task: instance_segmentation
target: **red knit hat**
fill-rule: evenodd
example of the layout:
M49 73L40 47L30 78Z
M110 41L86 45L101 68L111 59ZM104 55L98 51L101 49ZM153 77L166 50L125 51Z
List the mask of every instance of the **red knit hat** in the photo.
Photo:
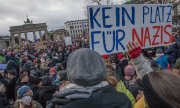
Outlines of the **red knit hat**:
M125 57L124 56L123 53L117 53L117 59L121 59Z
M107 55L103 55L103 59L108 59L110 57Z

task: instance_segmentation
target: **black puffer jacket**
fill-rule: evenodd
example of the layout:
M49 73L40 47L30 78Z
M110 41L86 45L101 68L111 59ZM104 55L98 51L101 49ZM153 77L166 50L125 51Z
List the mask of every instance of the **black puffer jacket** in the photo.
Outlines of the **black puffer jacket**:
M54 94L56 90L56 86L51 84L52 85L44 86L39 92L38 101L43 107L43 108L47 107L46 106L47 101L49 101L53 98L53 94Z
M0 108L10 108L8 99L6 97L4 93L0 93Z
M7 85L7 97L9 100L12 99L15 101L15 84L16 86L17 77L14 77Z
M132 108L131 102L130 101L125 94L119 93L111 86L108 85L93 93L90 97L86 99L70 100L69 100L64 97L65 98L60 98L54 97L51 101L47 106L46 108L55 108L55 106L59 106L61 108Z

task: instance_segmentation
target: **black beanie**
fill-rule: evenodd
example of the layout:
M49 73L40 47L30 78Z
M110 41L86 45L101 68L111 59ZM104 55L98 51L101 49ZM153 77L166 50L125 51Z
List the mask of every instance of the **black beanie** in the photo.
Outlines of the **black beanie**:
M161 98L160 97L154 90L150 82L148 74L147 74L143 77L142 82L142 84L144 91L145 98L148 104L149 108L173 108Z

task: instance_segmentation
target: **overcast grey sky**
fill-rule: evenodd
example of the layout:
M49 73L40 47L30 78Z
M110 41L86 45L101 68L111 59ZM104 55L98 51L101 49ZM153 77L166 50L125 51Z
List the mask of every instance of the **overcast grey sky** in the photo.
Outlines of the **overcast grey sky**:
M56 29L63 27L64 22L70 20L83 19L86 17L85 16L84 12L86 8L85 7L86 5L85 0L0 0L0 35L9 35L9 26L11 26L22 25L23 23L26 19L26 15L28 15L30 19L32 19L34 23L41 23L46 22L49 30Z
M51 30L61 28L63 27L65 21L71 20L75 20L82 19L86 18L85 14L86 4L85 0L0 0L0 35L9 35L9 26L11 26L22 25L25 20L26 20L26 15L28 15L31 20L33 20L34 23L42 23L46 22L48 26L48 30ZM126 0L121 0L124 1ZM115 1L117 0L113 0Z

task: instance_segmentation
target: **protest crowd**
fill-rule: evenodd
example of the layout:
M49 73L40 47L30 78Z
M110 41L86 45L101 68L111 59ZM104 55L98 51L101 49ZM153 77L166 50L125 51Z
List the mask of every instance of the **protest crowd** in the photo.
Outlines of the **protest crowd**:
M0 108L180 108L180 38L180 31L177 31L173 34L175 38L171 45L164 47L146 49L142 49L136 42L129 42L127 46L129 52L101 56L96 52L90 49L89 48L89 41L88 37L73 39L72 45L66 45L64 41L50 41L46 42L46 49L36 49L32 43L27 43L20 47L1 49L0 54Z
M134 6L135 5L109 6L88 6L89 18L89 36L84 36L72 39L71 44L67 44L65 40L59 40L51 41L47 39L43 44L39 42L32 42L28 41L24 42L22 46L13 46L6 49L0 49L0 108L180 108L180 29L172 30L176 32L171 33L172 27L171 10L172 6L169 4L138 5ZM160 12L162 12L163 17L160 17ZM162 11L158 10L162 7Z

